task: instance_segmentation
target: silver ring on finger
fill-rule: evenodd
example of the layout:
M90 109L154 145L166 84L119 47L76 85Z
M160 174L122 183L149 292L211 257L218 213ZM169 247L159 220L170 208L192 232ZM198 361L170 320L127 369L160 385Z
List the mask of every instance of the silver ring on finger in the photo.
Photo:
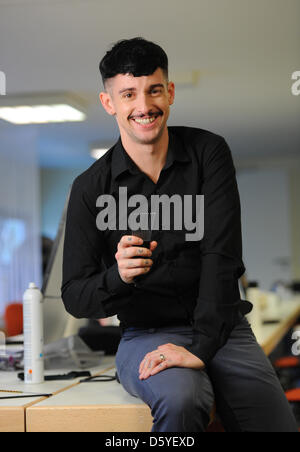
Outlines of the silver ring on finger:
M159 356L162 363L163 362L167 359L166 358L165 355L161 353Z

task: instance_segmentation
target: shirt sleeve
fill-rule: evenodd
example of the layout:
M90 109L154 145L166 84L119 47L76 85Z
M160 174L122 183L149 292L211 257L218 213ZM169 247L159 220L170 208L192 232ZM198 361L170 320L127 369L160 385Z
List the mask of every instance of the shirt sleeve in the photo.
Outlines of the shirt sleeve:
M71 191L67 212L63 259L63 278L61 290L62 297L66 310L76 318L102 318L112 316L129 303L132 295L131 285L124 283L119 274L117 262L106 270L102 258L105 252L105 244L102 232L97 229L96 222L96 206L92 205L86 193L77 179L75 179Z
M220 137L218 143L213 150L204 152L202 193L204 197L204 236L201 243L201 268L198 297L193 317L193 342L189 350L198 357L207 365L217 352L226 342L240 315L239 309L241 304L238 280L245 270L242 260L242 247L240 202L234 167L230 150L224 139Z

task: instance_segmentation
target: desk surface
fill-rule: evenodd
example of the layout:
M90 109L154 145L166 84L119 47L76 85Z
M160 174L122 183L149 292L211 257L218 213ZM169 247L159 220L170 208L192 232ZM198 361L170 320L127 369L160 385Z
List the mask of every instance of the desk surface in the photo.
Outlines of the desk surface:
M38 397L22 398L15 398L0 400L0 432L25 432L25 411L27 408L40 401L45 400L45 397L37 396ZM51 398L63 391L69 389L78 383L80 379L56 381L46 381L40 384L26 384L18 379L17 374L19 372L2 372L0 374L0 389L11 391L13 390L27 392L33 392L39 394L49 393L54 395ZM92 375L96 375L114 366L114 357L103 357L100 365L90 370ZM75 369L60 369L59 371L55 370L51 371L47 370L45 374L50 375L59 373L63 374ZM9 392L1 392L0 397L13 396L14 394ZM17 396L22 394L15 394Z
M39 394L55 394L61 390L78 383L81 378L70 380L46 381L40 384L27 384L17 378L18 372L2 372L0 374L0 390L14 390L26 392L33 392ZM0 400L0 409L4 407L27 406L33 403L42 397L36 397L38 398L10 399ZM114 366L114 358L110 357L104 356L100 365L89 370L93 376L103 372L105 370ZM75 369L61 369L59 370L49 370L45 371L46 375L65 374ZM1 391L0 396L13 396L13 394L2 392Z
M79 432L140 432L151 431L152 419L150 408L139 399L129 395L117 381L102 382L86 383L76 384L71 388L56 395L49 399L45 399L27 410L27 431L32 432ZM105 375L115 375L115 368L105 373Z

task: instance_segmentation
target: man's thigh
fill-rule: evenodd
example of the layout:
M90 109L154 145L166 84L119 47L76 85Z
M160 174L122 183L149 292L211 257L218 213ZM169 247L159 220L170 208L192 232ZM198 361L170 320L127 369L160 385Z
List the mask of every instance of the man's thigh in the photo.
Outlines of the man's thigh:
M266 432L297 432L296 422L279 381L270 362L257 342L247 321L244 317L233 331L229 339L223 348L219 350L209 365L208 372L214 388L218 412L227 431Z
M192 328L179 330L165 329L150 330L134 335L123 336L118 351L116 359L117 369L120 380L125 389L132 395L141 398L151 409L154 420L154 426L153 431L203 431L207 425L214 398L211 384L206 372L192 369L174 367L166 369L145 380L139 380L139 366L145 355L154 350L160 345L168 343L184 346L190 345L192 340Z

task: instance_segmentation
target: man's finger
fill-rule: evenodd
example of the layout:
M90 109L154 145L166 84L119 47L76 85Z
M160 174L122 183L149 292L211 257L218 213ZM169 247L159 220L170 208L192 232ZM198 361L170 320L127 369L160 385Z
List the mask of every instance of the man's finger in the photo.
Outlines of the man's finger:
M139 377L141 380L146 379L170 367L167 360L166 361L162 361L156 362L156 364L152 366L152 368L145 369L140 375Z
M143 242L144 241L140 238L136 236L128 235L123 235L119 243L121 247L127 247L135 245L141 245Z
M160 363L151 370L150 375L152 376L166 369L167 367L168 369L168 365L167 361L164 361Z
M147 369L147 361L152 360L152 362L155 358L155 351L153 352L151 352L145 355L144 359L141 362L139 368L139 373L141 373L146 367Z
M137 259L124 259L120 265L119 264L119 268L123 269L138 268L144 267L148 267L153 265L153 261L151 259L143 258L139 258L141 259L135 258Z
M150 244L150 250L153 251L157 248L158 244L159 243L155 241L151 241Z
M141 362L139 368L139 372L141 373L147 365L147 362L150 358L151 360L151 354L149 353L147 354L146 354L144 358Z

